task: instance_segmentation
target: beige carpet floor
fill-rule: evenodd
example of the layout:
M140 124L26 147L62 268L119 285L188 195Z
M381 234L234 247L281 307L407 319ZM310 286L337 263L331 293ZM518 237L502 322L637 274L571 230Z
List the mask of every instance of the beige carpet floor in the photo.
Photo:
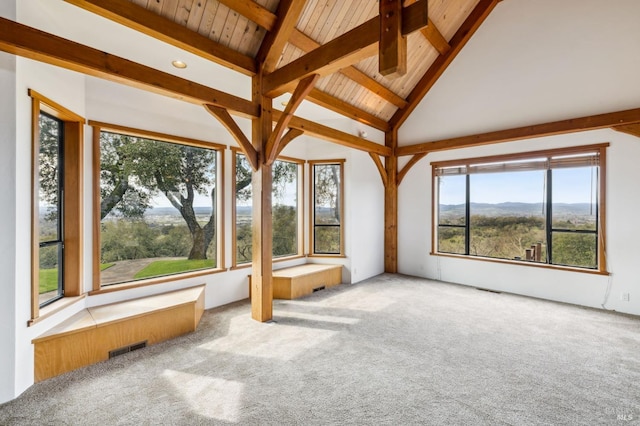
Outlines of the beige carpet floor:
M294 425L334 424L391 425L595 425L640 424L640 318L398 275L385 274L354 285L343 285L294 301L275 301L274 308L275 323L263 324L251 320L248 301L206 311L197 332L36 384L15 400L0 406L0 425L197 425L201 424Z

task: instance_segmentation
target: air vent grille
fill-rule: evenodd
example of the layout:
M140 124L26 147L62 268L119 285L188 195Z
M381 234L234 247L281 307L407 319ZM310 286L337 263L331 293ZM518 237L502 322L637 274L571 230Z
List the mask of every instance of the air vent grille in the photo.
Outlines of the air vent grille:
M109 351L109 359L136 350L141 349L147 346L147 340L130 345Z

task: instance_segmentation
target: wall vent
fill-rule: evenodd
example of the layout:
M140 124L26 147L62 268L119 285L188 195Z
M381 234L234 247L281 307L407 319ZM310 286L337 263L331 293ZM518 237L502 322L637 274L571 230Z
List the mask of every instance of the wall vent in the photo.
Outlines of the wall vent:
M147 346L147 340L130 345L109 351L109 359L133 351L144 348Z
M324 284L323 286L318 287L313 289L313 292L318 292L316 291L324 290L325 288Z

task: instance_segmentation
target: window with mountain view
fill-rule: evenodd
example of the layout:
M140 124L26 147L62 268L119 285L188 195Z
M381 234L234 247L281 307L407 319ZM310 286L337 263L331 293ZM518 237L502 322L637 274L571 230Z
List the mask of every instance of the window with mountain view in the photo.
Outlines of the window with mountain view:
M605 152L607 144L590 146L537 152L507 156L480 158L433 163L434 185L438 201L434 212L437 234L434 240L436 253L454 254L601 270L605 270L604 259L603 210Z
M159 139L158 135L140 136L103 129L100 133L99 144L100 166L99 191L100 249L99 254L100 284L104 286L189 272L210 270L218 267L218 175L219 147L203 142L176 138L172 140L167 136Z

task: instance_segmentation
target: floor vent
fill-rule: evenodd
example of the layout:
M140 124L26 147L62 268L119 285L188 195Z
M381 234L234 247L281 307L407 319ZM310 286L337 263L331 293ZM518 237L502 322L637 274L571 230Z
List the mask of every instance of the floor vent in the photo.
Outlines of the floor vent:
M481 288L476 287L477 290L493 293L499 294L503 293L501 291L493 290L489 289Z
M314 292L321 291L319 290L324 290L325 288L325 286L319 286L321 287L314 288L313 291Z
M147 341L143 341L138 343L137 343L120 348L109 351L109 359L133 351L144 348L147 346Z

